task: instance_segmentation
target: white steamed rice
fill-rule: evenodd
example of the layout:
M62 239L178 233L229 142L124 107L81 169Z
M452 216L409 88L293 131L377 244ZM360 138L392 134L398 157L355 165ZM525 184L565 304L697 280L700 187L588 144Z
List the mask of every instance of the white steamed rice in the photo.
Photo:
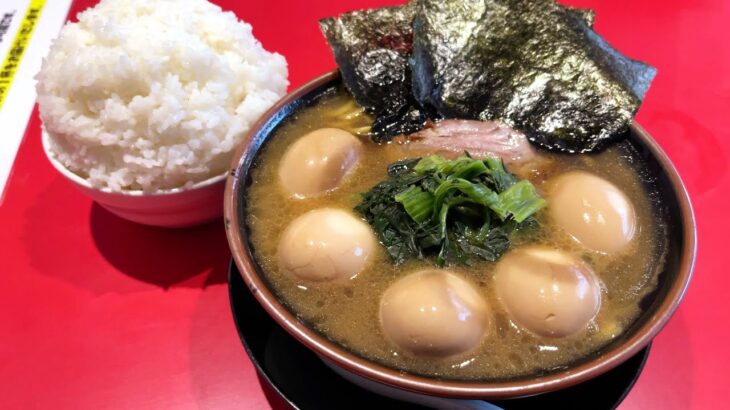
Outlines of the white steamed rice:
M288 85L286 61L281 55L267 52L253 36L251 26L204 0L103 0L95 7L78 15L78 23L67 24L53 45L37 77L38 102L44 126L50 137L52 155L70 170L87 179L93 186L117 191L132 190L155 191L188 186L226 172L232 152L255 121L284 94Z

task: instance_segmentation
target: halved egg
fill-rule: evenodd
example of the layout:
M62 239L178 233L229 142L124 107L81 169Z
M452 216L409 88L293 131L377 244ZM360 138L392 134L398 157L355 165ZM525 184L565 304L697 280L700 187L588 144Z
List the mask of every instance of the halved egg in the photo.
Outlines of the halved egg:
M323 128L314 131L300 138L287 149L282 158L279 167L279 178L282 186L296 198L305 198L317 196L334 189L339 186L348 172L356 163L361 155L363 144L359 139L350 133L340 129L330 128Z
M604 179L587 172L579 171L572 171L561 175L551 182L548 197L550 213L555 222L579 242L588 248L605 253L613 253L621 250L631 241L635 234L637 222L633 205L624 193L614 185Z
M538 335L549 337L560 337L567 336L583 331L599 311L601 301L600 282L591 268L582 260L564 252L541 246L532 246L508 252L496 265L494 279L497 296L511 317L517 324Z
M324 208L307 212L291 222L282 235L278 249L279 267L285 271L301 279L313 281L327 281L352 278L362 271L377 245L375 237L369 226L351 213L344 210L332 208Z
M380 309L380 318L382 327L387 337L398 346L415 354L444 357L467 352L476 347L484 337L489 327L491 316L486 302L470 283L454 273L444 270L429 269L412 273L400 279L388 288L381 300Z

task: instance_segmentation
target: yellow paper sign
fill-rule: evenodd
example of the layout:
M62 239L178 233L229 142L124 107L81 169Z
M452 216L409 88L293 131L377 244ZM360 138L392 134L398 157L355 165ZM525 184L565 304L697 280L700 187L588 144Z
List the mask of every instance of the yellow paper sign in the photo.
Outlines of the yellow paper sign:
M44 0L31 0L30 4L25 13L23 19L2 65L0 68L0 108L1 110L4 102L26 49L28 45L46 1Z

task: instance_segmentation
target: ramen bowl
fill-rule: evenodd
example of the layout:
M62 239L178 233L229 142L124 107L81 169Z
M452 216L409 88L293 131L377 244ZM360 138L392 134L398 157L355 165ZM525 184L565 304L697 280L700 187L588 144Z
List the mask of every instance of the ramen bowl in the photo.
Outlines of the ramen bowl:
M634 122L625 140L643 163L641 171L644 180L651 182L668 223L666 258L664 268L658 275L657 289L641 300L642 313L622 334L597 351L567 366L538 374L501 380L490 379L481 381L445 379L414 374L384 365L354 353L329 339L304 323L276 295L255 258L249 230L246 224L246 206L247 190L252 182L251 171L260 150L274 135L278 128L301 109L314 104L321 98L341 86L339 72L333 71L310 82L288 95L264 115L249 133L235 155L227 181L224 203L224 214L228 239L234 260L247 286L258 301L279 325L343 375L353 375L349 379L379 393L392 395L398 392L445 398L482 399L504 399L540 394L572 386L607 372L632 357L649 344L669 320L679 305L690 281L696 252L695 223L689 198L681 180L670 160L650 135Z

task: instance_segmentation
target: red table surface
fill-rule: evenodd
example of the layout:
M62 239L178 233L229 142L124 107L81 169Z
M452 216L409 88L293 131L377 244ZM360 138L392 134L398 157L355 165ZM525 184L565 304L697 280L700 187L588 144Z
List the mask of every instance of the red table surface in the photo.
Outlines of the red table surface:
M225 281L229 252L221 222L186 230L165 230L133 224L115 217L78 192L50 167L42 152L39 135L40 123L36 112L31 119L0 212L0 408L212 408L284 408L283 403L264 387L243 350L232 321ZM596 30L627 54L654 64L659 73L637 119L659 142L677 166L692 196L698 223L699 250L694 278L683 304L654 343L645 371L621 408L694 409L727 408L727 399L723 396L730 385L730 347L727 260L728 227L726 200L730 185L727 160L730 150L730 63L730 3L719 0L575 0L570 4L597 10ZM221 6L254 25L254 33L267 48L287 56L292 89L335 66L316 24L317 19L347 10L387 4L385 0L352 0L336 2L250 0L245 2L221 1ZM71 16L95 2L87 0L75 3Z

